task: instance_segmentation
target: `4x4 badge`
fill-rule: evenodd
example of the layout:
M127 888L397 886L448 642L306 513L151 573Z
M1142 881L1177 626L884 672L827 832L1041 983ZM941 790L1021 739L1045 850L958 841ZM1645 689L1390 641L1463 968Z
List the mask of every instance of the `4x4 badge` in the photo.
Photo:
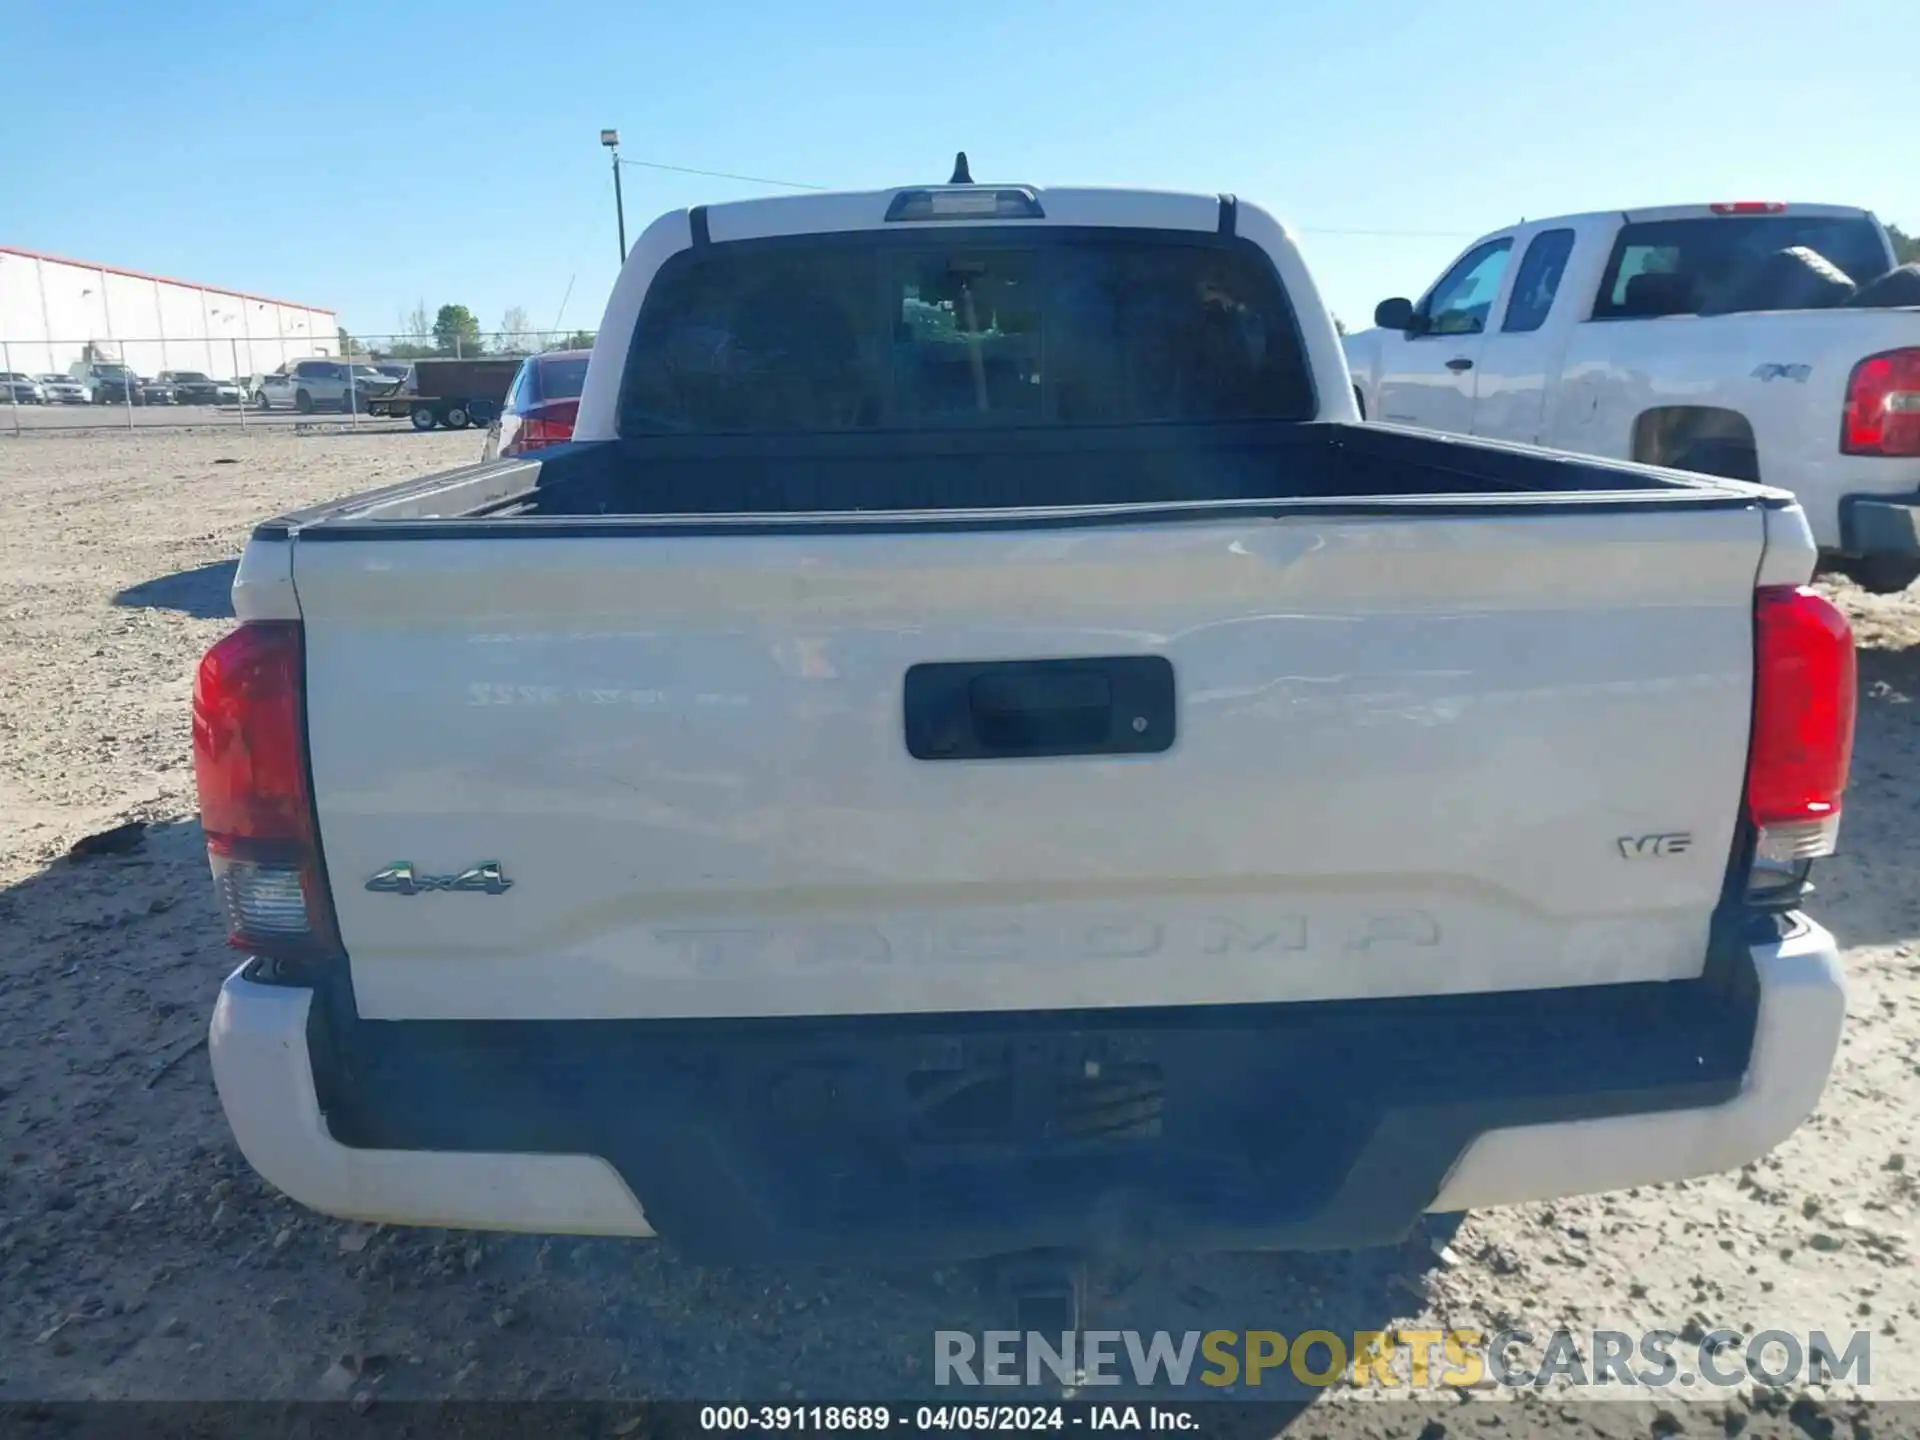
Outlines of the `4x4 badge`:
M505 877L499 862L486 862L454 875L427 875L418 873L411 862L397 862L368 879L364 888L370 892L412 895L438 891L501 894L511 887L512 882Z

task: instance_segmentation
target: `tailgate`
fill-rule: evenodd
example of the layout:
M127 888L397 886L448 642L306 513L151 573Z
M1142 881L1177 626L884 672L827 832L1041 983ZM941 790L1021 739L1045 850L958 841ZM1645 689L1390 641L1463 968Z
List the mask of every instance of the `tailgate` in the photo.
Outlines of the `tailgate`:
M360 1013L369 1018L692 1017L1204 1005L1550 987L1698 974L1734 834L1750 723L1752 592L1763 532L1759 508L1641 511L1519 506L1484 516L1253 517L870 533L419 537L302 537L293 570L306 632L311 763L324 851ZM493 864L506 882L434 888Z

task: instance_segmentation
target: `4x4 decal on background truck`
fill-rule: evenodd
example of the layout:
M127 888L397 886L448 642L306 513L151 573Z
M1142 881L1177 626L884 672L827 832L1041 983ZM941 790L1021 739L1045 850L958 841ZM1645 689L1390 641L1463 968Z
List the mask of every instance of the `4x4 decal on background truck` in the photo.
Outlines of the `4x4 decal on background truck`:
M367 880L364 888L372 892L411 895L437 891L501 894L511 887L512 882L505 877L498 861L489 861L453 875L424 875L417 872L411 862L397 862Z

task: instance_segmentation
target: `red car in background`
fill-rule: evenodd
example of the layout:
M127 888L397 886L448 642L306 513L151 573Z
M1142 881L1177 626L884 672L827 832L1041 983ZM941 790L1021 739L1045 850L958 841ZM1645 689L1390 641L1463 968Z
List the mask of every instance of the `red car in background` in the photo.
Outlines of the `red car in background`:
M565 350L530 356L522 363L513 380L500 413L489 428L483 460L521 455L570 440L591 352L587 350Z

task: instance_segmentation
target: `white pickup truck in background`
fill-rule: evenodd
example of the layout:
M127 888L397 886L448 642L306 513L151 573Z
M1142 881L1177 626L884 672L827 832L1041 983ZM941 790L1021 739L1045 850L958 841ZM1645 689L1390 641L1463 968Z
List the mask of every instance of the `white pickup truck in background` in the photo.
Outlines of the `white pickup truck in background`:
M1813 590L1814 540L1790 495L1755 485L1358 422L1333 322L1284 227L1232 197L965 184L731 203L667 214L641 236L614 288L568 443L263 523L238 567L235 630L205 656L195 690L194 748L207 846L240 965L211 1021L212 1068L238 1145L265 1178L320 1211L418 1225L665 1236L694 1256L821 1261L1376 1244L1401 1238L1423 1213L1654 1182L1741 1165L1790 1134L1820 1096L1840 1037L1845 995L1834 939L1797 910L1810 864L1833 849L1853 733L1853 649L1844 618Z
M1868 211L1834 206L1742 202L1572 215L1522 223L1475 240L1416 303L1394 298L1379 305L1374 329L1347 337L1344 348L1366 418L1765 482L1791 491L1805 508L1818 546L1830 561L1873 591L1900 591L1920 575L1920 267L1895 267L1888 235Z

